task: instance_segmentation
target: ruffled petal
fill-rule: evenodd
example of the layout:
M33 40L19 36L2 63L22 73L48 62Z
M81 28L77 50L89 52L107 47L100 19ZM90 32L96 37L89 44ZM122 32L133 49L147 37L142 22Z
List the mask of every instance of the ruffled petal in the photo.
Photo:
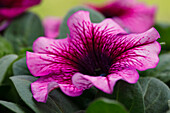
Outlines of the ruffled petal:
M137 69L131 68L126 68L122 70L121 71L117 70L113 72L111 70L113 69L110 69L109 73L113 73L111 75L113 76L118 75L122 77L121 79L129 83L133 84L137 82L139 78L139 75L137 71L135 70Z
M45 76L51 74L60 74L69 73L67 74L71 73L71 74L78 71L75 67L73 62L70 61L70 59L65 59L61 56L52 55L48 54L43 54L27 52L26 55L26 60L28 68L32 74L32 75L37 76Z
M57 54L57 53L61 53L63 49L64 50L67 50L68 46L67 47L68 42L68 38L62 39L56 39L58 40L53 39L49 39L45 37L39 37L35 42L34 40L33 47L33 51L37 53L48 54L58 55Z
M116 35L120 33L126 33L126 31L122 28L114 21L111 19L107 19L103 20L101 23L95 24L94 23L95 28L96 26L97 28L96 32L103 32L107 33L108 36L109 34L112 35Z
M130 68L126 68L126 69L119 71L115 72L106 76L107 77L98 76L94 76L84 75L80 73L78 73L74 74L72 78L72 82L77 88L82 89L88 89L94 85L96 87L106 93L112 94L111 93L113 92L113 88L117 81L121 79L125 81L127 81L127 82L132 84L137 82L139 78L139 75L137 71L135 70L137 69Z
M67 39L69 38L56 40L54 39L50 39L42 37L40 37L35 41L33 45L33 49L35 52L36 53L27 52L26 57L27 55L27 64L30 71L34 76L44 76L50 74L56 74L64 72L70 72L70 73L78 71L79 57L75 56L75 55L73 52L76 50L72 51L69 47Z
M75 73L72 77L72 82L77 88L82 89L90 89L88 88L92 87L93 84L87 79L83 76L87 76L80 73Z
M129 34L124 34L116 35L118 36L114 39L113 40L114 43L118 45L115 46L118 48L122 48L121 51L126 51L124 50L130 49L134 47L145 45L152 43L158 39L159 37L160 39L160 36L158 32L155 28L152 28L143 33ZM117 43L114 42L118 41L117 42Z
M57 74L49 75L41 77L36 81L31 84L31 88L33 95L34 98L39 102L46 102L48 95L49 92L55 88L61 87L59 88L66 94L70 96L78 96L82 94L83 90L84 89L80 89L76 87L72 84L72 80L71 79L73 74L71 73L63 72L59 74Z
M90 36L89 35L91 32L91 28L92 24L89 16L89 12L87 11L78 11L71 16L70 17L67 22L67 24L69 28L70 32L70 36L71 38L75 38L79 36L80 35L81 35L80 33L84 31L87 31L83 33L85 34L84 35Z
M28 68L33 75L36 76L43 76L47 75L51 73L53 68L55 67L55 59L52 58L55 57L54 55L42 54L27 52L26 55L26 60Z
M31 84L31 90L33 94L34 99L39 102L43 102L45 103L47 99L48 95L49 92L58 87L59 87L58 83L53 78L49 77L40 77L38 80L32 83Z
M110 54L109 56L113 59L117 59L115 58L122 54L131 49L133 49L137 47L143 46L153 43L159 38L160 38L160 36L156 29L154 28L152 28L147 31L143 33L135 34L120 34L116 36L116 37L112 39L110 43L112 43L112 44L109 49L110 49L111 52L109 52ZM160 51L160 47L156 46L158 50L159 51ZM159 53L158 51L157 55Z
M73 38L78 38L83 41L83 40L85 41L84 37L85 38L89 38L90 39L96 35L102 35L103 33L107 35L115 35L121 33L126 33L118 24L111 19L106 19L100 23L96 24L92 24L90 20L89 12L87 11L79 11L75 13L69 18L67 23L70 31L70 37ZM103 37L101 36L101 38L104 38L104 35Z
M43 20L43 24L45 32L45 36L49 38L55 38L59 36L59 30L61 23L62 22L60 18L52 17L48 17Z
M74 97L76 96L80 96L83 92L83 89L80 89L75 86L71 84L59 84L59 86L63 93L64 92L66 95Z
M158 55L161 49L161 47L159 43L155 41L154 43L149 44L137 47L136 47L125 52L120 55L120 56L114 59L115 63L111 66L112 70L110 71L114 72L116 70L125 69L123 68L130 67L135 68L141 71L143 71L147 69L154 68L156 67L159 61L159 59Z
M104 92L107 93L111 94L113 92L113 88L116 82L122 78L122 77L116 74L111 74L106 77L96 76L83 75L83 74L78 73L74 75L73 76L72 81L75 86L79 88L86 89L90 88L93 85Z

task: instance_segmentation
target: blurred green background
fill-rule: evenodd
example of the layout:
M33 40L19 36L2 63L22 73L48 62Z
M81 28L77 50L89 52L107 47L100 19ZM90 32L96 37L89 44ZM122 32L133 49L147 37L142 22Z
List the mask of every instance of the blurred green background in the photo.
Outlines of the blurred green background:
M42 0L42 3L40 5L36 6L31 9L30 10L36 13L42 18L46 17L47 16L57 16L62 18L69 10L69 9L73 7L82 5L86 3L93 3L100 4L105 2L107 0ZM170 0L137 0L141 2L146 2L146 4L151 5L149 6L156 5L158 8L157 14L156 16L156 20L157 22L168 23L170 24Z

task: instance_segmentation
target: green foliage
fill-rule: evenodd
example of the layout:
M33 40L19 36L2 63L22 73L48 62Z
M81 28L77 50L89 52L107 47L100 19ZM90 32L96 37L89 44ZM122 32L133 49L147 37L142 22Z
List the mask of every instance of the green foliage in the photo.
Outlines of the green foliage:
M83 7L76 7L72 9L71 9L64 18L62 23L60 27L60 30L59 39L62 39L67 37L67 33L68 35L70 33L69 29L67 25L67 21L71 15L80 10L89 11L90 13L90 18L93 23L98 23L102 21L102 19L103 21L105 17L101 14L98 12L91 9L90 9Z
M170 98L170 90L166 84L165 84L161 81L155 78L143 78L139 80L139 83L142 89L142 93L144 100L145 108L145 112L148 113L165 113L168 109L168 102L167 102Z
M11 70L9 69L11 65L14 61L15 60L19 57L18 56L13 54L12 55L8 55L1 58L0 61L0 86L4 80L6 76L6 75L9 76L9 75L7 75L8 70L9 71Z
M12 69L13 67L13 74L16 75L31 75L31 74L28 69L26 62L26 57L20 59L14 63Z
M170 98L170 91L168 87L168 86L159 80L154 78L150 78L144 77L146 78L139 79L139 82L135 84L129 84L125 82L121 81L118 82L114 90L114 93L111 95L105 94L102 92L98 93L98 96L107 97L111 99L115 99L123 104L129 111L129 113L166 113L164 112L168 110L168 105L167 100L169 100Z
M170 113L170 100L168 100L169 111L168 109L167 113Z
M29 110L21 106L14 103L0 100L0 105L1 105L16 113L31 113ZM2 111L1 110L1 112L2 112ZM6 111L5 110L5 112L6 112Z
M160 59L158 64L156 68L147 70L141 73L143 76L150 76L155 77L163 81L164 82L170 82L170 53L165 53L163 54L162 54L159 56L159 60Z
M91 103L87 109L86 113L128 113L125 109L123 105L122 106L119 102L112 100L111 100L104 98L100 98L102 99L98 99Z
M70 97L64 94L60 89L56 89L51 92L48 97L47 103L42 103L38 102L33 98L30 86L30 84L37 80L37 78L33 77L29 71L27 66L25 57L20 59L16 61L18 57L17 55L13 55L3 56L7 54L13 53L13 49L18 54L24 56L26 51L32 51L32 45L35 40L40 36L44 35L43 27L41 22L39 18L35 14L27 12L20 16L15 19L10 25L4 33L5 39L0 37L0 89L1 93L0 95L0 99L4 99L5 95L7 97L11 95L11 99L10 97L5 101L0 100L0 105L12 112L23 113L35 112L38 113L86 113L127 113L127 109L129 113L161 113L170 112L168 106L168 100L170 100L170 89L162 82L170 83L170 53L165 53L160 56L160 61L157 67L141 73L146 76L150 76L159 78L160 80L153 78L142 78L135 84L130 84L123 81L119 81L114 88L114 91L112 95L109 95L97 90L93 87L89 89L84 91L82 95L78 97ZM67 21L70 16L76 12L80 10L89 11L91 20L94 23L98 23L104 20L104 16L101 14L91 9L88 9L84 7L77 7L70 10L65 17L60 27L60 34L59 39L66 38L68 33L70 33L67 25ZM155 27L160 32L161 38L157 41L166 43L162 46L163 51L166 52L170 50L170 26L157 24ZM18 75L11 78L13 84L7 83L5 80L9 78L12 75ZM106 98L102 98L92 101L99 97L108 97ZM8 100L13 100L9 103ZM19 96L22 99L18 99ZM161 80L164 82L159 81ZM16 91L18 94L17 96Z
M65 95L57 91L54 91L48 98L48 99L46 103L41 103L37 102L33 99L32 94L30 90L30 84L36 80L36 78L29 76L23 75L19 75L21 76L17 76L11 77L11 79L15 86L17 90L17 91L21 98L34 112L39 113L70 113L76 111L77 108L73 105L75 104L70 102L69 101Z
M161 48L162 46L162 51L170 51L170 25L166 24L157 24L155 25L156 31L157 29L159 33L161 37L161 38L157 40L161 43L165 43L166 44L162 44Z
M10 42L11 42L11 43L13 47L15 52L18 53L25 48L32 47L32 45L35 40L36 39L40 36L42 36L44 35L43 28L42 24L39 18L39 17L32 13L28 12L26 13L25 13L14 20L12 22L5 32L4 35L5 38Z
M11 44L5 39L1 37L0 38L0 58L8 54L9 54L13 53L13 49Z

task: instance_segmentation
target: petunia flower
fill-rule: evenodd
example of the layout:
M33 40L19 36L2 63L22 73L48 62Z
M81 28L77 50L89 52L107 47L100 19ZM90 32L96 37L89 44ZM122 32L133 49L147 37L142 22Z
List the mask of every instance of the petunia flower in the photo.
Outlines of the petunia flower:
M5 29L11 20L12 19L17 16L21 14L25 11L30 7L38 4L42 1L40 0L0 0L0 30L1 30Z
M54 17L47 17L43 20L43 24L45 32L45 36L49 38L55 38L59 36L59 30L62 20L60 18Z
M99 6L93 5L87 5L90 7L100 12L107 18L111 18L119 24L125 29L129 32L140 33L138 32L143 32L147 30L153 26L155 22L155 18L156 8L155 6L151 7L149 7L146 5L142 3L137 3L136 0L114 0L110 1L109 1L103 5Z
M139 75L136 69L142 71L147 69L156 67L159 60L158 55L161 49L160 44L156 41L160 36L156 29L152 28L147 31L143 33L137 34L128 34L116 23L111 19L106 19L99 23L92 23L90 19L88 11L78 11L69 18L67 23L70 31L70 35L64 39L52 39L41 37L36 40L33 45L33 52L26 52L27 65L31 73L36 77L40 77L39 79L31 84L31 88L34 98L39 102L46 102L48 94L50 91L56 88L60 88L66 95L71 96L78 96L82 94L84 90L94 86L99 89L106 93L111 94L114 86L118 80L123 80L133 84L137 82Z

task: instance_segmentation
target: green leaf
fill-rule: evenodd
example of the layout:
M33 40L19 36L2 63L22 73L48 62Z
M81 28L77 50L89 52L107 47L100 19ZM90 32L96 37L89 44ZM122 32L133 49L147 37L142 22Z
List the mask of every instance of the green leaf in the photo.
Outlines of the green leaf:
M93 23L98 23L102 21L102 19L103 21L105 17L101 14L98 12L94 10L83 7L78 7L71 9L67 14L64 19L60 27L59 39L62 39L67 37L67 33L68 35L70 33L69 29L67 25L67 21L70 16L76 12L80 10L89 11L90 13L90 18Z
M8 70L11 65L14 61L15 60L19 57L18 56L13 54L5 56L0 59L0 85L1 85L5 78L6 74L9 70Z
M26 13L25 13L14 20L12 22L5 32L4 35L7 40L12 43L14 50L14 51L18 53L20 51L24 49L22 48L32 47L32 45L35 40L36 39L40 36L42 36L44 35L43 28L42 24L39 18L39 17L32 13L28 12Z
M62 111L64 113L73 113L78 110L79 110L79 108L75 103L75 102L70 99L74 97L72 97L66 96L62 91L61 93L60 89L56 89L52 91L49 95L50 99L51 97L52 99L59 107ZM81 104L80 102L79 104Z
M55 102L49 97L46 103L41 103L35 102L37 101L33 99L32 94L30 90L30 85L34 80L35 82L36 78L30 76L22 75L20 76L15 76L11 77L11 79L15 86L18 93L21 98L34 112L39 113L62 113L61 109L57 106Z
M170 35L170 25L166 24L156 24L154 27L157 29L161 37L162 38L158 39L158 42L162 43L166 43L161 46L162 48L160 49L165 50L170 50L170 39L169 41Z
M28 48L24 48L20 49L19 54L18 52L19 55L24 57L27 51L32 52L33 52L32 47L26 47Z
M74 97L69 97L64 94L58 89L53 90L49 95L48 98L47 103L41 103L35 102L37 101L33 99L32 94L30 90L30 84L36 80L38 80L34 77L33 77L25 75L21 75L19 76L15 76L11 77L11 79L13 82L15 86L17 91L19 94L21 98L34 112L39 113L74 113L76 111L80 110L78 106L70 99Z
M170 100L168 100L168 102L169 110L165 113L170 113Z
M165 113L168 109L168 100L170 100L170 90L166 84L165 84L161 81L155 78L143 78L139 80L139 83L142 89L143 99L144 97L145 108L145 112L148 113Z
M14 103L1 100L0 101L0 105L2 105L7 108L16 113L32 113L30 111L23 107Z
M86 113L128 113L123 106L123 104L122 106L119 102L112 100L111 100L104 98L100 98L102 99L98 99L91 103L87 109Z
M17 61L13 64L13 74L16 75L31 75L31 74L28 69L26 62L26 57L25 57L23 58L22 58Z
M141 90L140 85L139 83L135 84L130 84L126 82L122 81L118 82L118 83L115 88L114 91L112 98L113 98L122 103L129 111L129 113L143 113L145 112L145 108L144 101L142 93L142 88Z
M11 44L5 39L1 37L0 38L0 59L2 56L6 56L5 55L13 53L13 49Z
M114 89L114 93L111 95L105 94L100 92L98 95L98 96L102 96L107 97L111 99L115 99L123 104L129 111L129 113L165 113L168 109L168 104L167 102L170 98L170 91L167 85L165 84L161 81L155 78L142 78L135 84L129 84L123 81L119 81L117 84Z
M164 82L170 82L170 53L164 53L166 54L162 54L159 56L159 60L160 59L158 64L156 68L147 70L147 71L142 72L140 73L144 76L150 76L155 77L163 81Z
M81 95L77 97L71 97L66 95L58 89L53 90L49 95L56 103L56 104L60 106L60 107L64 113L70 113L70 112L72 113L79 110L83 110L87 108L90 102L92 102L94 100L96 92L97 91L93 89L95 88L90 88L89 90L85 90L82 95Z
M11 77L11 79L13 82L19 94L22 99L34 112L39 113L71 113L76 111L80 109L71 101L70 97L68 97L64 94L58 90L54 90L50 93L46 104L42 103L35 102L37 101L32 98L32 94L30 90L30 85L34 80L35 82L36 78L29 76L23 75L19 75L21 76L17 76Z

